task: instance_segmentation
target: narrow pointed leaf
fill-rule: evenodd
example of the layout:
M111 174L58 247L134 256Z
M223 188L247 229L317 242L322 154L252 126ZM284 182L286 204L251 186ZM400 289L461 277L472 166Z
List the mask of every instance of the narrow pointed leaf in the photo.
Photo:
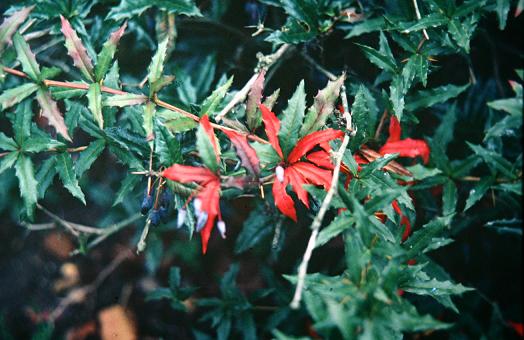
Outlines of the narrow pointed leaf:
M101 139L100 140L96 140L90 143L88 147L85 150L81 152L79 157L75 164L75 168L77 176L81 177L84 172L87 171L100 155L105 147L105 141Z
M297 221L297 217L295 208L294 203L291 197L287 194L286 189L286 183L281 183L279 180L275 180L272 187L272 191L276 207L286 216L290 218L296 222Z
M278 135L284 155L288 154L293 148L299 138L299 132L302 125L306 106L306 96L304 88L304 81L302 80L299 84L293 95L289 100L286 109L283 111L281 121L281 127Z
M30 158L26 155L20 154L17 160L15 165L16 173L19 183L20 192L25 204L27 214L31 219L33 216L34 210L37 200L37 182L35 178L33 164Z
M491 176L483 178L470 190L469 195L466 201L466 206L465 204L464 212L472 207L484 196L489 189L495 182Z
M4 91L0 96L0 109L4 110L20 102L34 93L38 89L38 85L33 83L27 83Z
M270 143L279 156L283 159L283 155L278 136L280 129L280 122L274 113L269 110L265 105L262 104L259 106L262 114L262 119L264 123L266 133L268 137Z
M13 44L17 53L17 58L21 65L23 70L33 81L38 82L40 81L41 74L40 73L40 68L32 51L31 51L29 46L22 36L18 33L16 33L13 38Z
M328 117L332 114L336 101L339 96L340 90L346 77L341 76L334 81L328 81L328 83L324 89L320 90L314 100L314 104L309 109L304 122L300 130L300 136L303 136L318 130L324 126Z
M49 122L57 131L60 134L68 141L72 141L69 135L62 115L58 108L57 103L53 100L48 92L40 88L37 92L36 98L42 110L43 116L47 118Z
M85 197L78 183L73 163L70 155L66 153L61 153L56 157L57 161L57 167L59 176L64 186L72 195L80 200L86 205Z
M158 48L150 63L149 68L148 79L150 84L154 83L161 78L163 71L167 50L168 38L166 37L158 46Z
M128 94L117 95L113 95L106 98L103 102L103 106L117 107L121 107L137 105L143 104L147 101L147 97L143 95L139 94L127 93Z
M24 7L10 15L9 17L5 18L0 27L0 55L3 50L6 44L11 44L11 39L13 35L17 30L20 25L26 20L29 14L34 7L35 6L29 7Z
M225 83L213 91L211 95L205 99L201 107L200 116L208 115L211 116L215 114L216 109L226 94L231 85L233 81L233 77L230 77Z
M328 142L335 139L341 138L345 135L342 131L329 128L329 129L314 132L304 137L300 140L296 144L288 156L288 162L293 163L297 161L308 152L310 151L317 145Z
M246 111L247 123L250 130L254 130L260 125L261 121L261 116L257 109L261 102L262 94L264 85L265 69L261 70L251 88L248 97L246 107Z
M0 150L3 150L12 151L16 150L18 146L16 142L11 138L5 135L4 133L0 132Z
M174 181L185 183L196 182L202 184L215 180L217 177L213 172L206 168L182 165L178 164L174 164L162 172L162 176Z
M213 171L217 171L218 169L220 158L220 152L218 148L218 144L212 128L209 121L207 114L200 120L200 124L197 133L197 139L196 144L199 155L203 162L207 167Z
M11 152L6 155L0 158L0 174L1 174L8 169L11 168L16 161L18 157L19 152Z
M102 111L102 99L100 85L97 83L91 83L87 94L88 102L88 106L92 114L94 119L97 123L100 129L104 129L104 123Z
M86 49L79 38L77 34L73 29L70 24L68 20L62 16L60 16L61 20L61 30L64 35L65 39L65 45L69 55L73 60L74 64L81 72L86 79L90 81L94 81L95 80L93 71L93 67L91 59L87 53Z
M117 30L112 33L109 38L104 44L97 58L97 63L95 67L95 77L96 81L101 81L105 76L111 64L117 49L117 46L127 26L127 22L123 22L125 23Z

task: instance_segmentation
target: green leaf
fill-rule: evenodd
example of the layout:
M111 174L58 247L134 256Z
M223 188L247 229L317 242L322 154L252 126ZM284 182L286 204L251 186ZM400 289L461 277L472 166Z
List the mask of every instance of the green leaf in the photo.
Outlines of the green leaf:
M412 22L405 22L399 24L399 29L402 30L402 33L409 33L419 31L425 29L432 28L440 26L447 24L449 20L446 16L441 13L435 12L424 16L419 20Z
M452 180L449 180L444 184L443 189L442 201L443 203L443 211L442 215L447 216L455 214L456 210L457 198L457 188L455 184Z
M418 255L432 242L433 238L441 234L442 231L448 226L451 215L446 217L438 217L432 220L426 224L420 229L414 232L403 244L404 249L406 250L406 254L403 256L407 259L410 259Z
M103 102L103 106L118 107L122 107L129 106L138 105L142 104L146 102L148 98L141 94L126 93L128 94L116 95L108 96Z
M462 48L468 54L470 50L470 41L476 25L476 18L473 16L469 18L469 23L467 18L464 22L461 22L457 19L453 19L449 21L448 26L448 30L452 37L460 48Z
M58 174L65 188L75 197L81 200L86 205L85 197L78 183L78 182L72 160L69 154L65 153L61 153L56 156Z
M4 20L0 26L0 55L2 54L5 45L11 43L11 39L13 35L17 30L21 24L25 21L34 7L35 6L29 7L23 7L19 10L13 13L8 17Z
M186 131L193 129L198 126L198 123L192 119L188 117L184 116L177 112L168 110L159 110L155 116L159 117L163 119L163 125L167 128L174 133L178 133Z
M457 117L457 107L455 103L449 107L444 115L442 116L440 124L436 130L433 136L433 140L437 141L441 145L444 150L453 139L455 124Z
M258 204L255 209L252 210L248 218L244 221L242 229L236 240L234 250L236 254L240 254L252 248L268 237L271 233L275 224L270 215L265 212L264 204Z
M479 182L475 184L473 188L470 190L469 195L466 201L466 206L465 204L464 212L468 210L470 208L482 198L488 190L494 183L495 182L493 178L491 177L483 177Z
M1 174L8 169L11 168L17 159L19 153L17 152L12 152L0 158L0 174Z
M506 27L506 24L510 7L510 0L496 0L496 11L499 23L499 29L502 30Z
M68 88L54 87L52 87L49 89L53 97L54 98L58 100L62 99L66 99L84 96L86 92L86 91L82 89ZM79 85L83 85L86 83L81 82L77 82L73 81L72 84Z
M485 141L490 138L494 137L511 136L517 136L518 131L522 128L522 116L510 115L505 117L487 130L485 135L484 140Z
M255 149L256 153L259 158L261 168L272 168L278 164L281 160L279 156L276 152L274 148L269 144L263 144L258 142L254 142L249 144Z
M88 170L95 161L100 155L105 148L105 141L101 139L100 140L96 140L90 143L88 147L84 151L80 152L80 155L75 165L76 175L80 178L84 172Z
M156 107L154 103L152 102L147 102L143 107L143 127L146 134L146 138L152 146L152 142L154 138L153 126L153 122L155 117L156 111Z
M30 152L37 153L43 151L60 149L65 147L64 143L57 141L46 136L32 136L26 139L25 139L20 148L25 152Z
M360 47L370 62L374 64L382 70L393 73L397 73L397 68L396 61L392 58L381 52L366 45L356 44Z
M17 54L17 58L21 65L23 70L32 80L36 82L40 82L41 75L40 73L40 69L35 57L25 39L18 33L16 33L13 38L13 44L16 50Z
M392 104L394 113L398 120L401 121L403 112L405 107L405 97L404 99L405 93L404 87L401 76L396 76L391 83L390 88L390 100Z
M358 36L368 33L378 31L383 29L385 25L385 20L381 17L377 18L368 18L357 23L351 28L349 32L344 38L347 39Z
M493 171L498 172L507 177L511 179L516 177L512 170L512 164L498 153L488 150L484 148L479 145L475 145L467 142L468 146L479 156L483 159L487 166Z
M38 198L40 199L44 198L46 192L49 187L52 183L54 178L57 173L56 162L56 157L53 156L45 160L41 163L39 168L36 174L36 180L38 183Z
M20 102L34 93L38 89L38 85L33 83L27 83L17 87L6 90L0 95L0 109L4 110Z
M213 91L211 95L206 98L202 104L200 112L201 117L206 114L210 116L214 115L216 109L226 94L231 85L233 81L233 75L222 85Z
M105 76L115 55L118 43L125 31L128 22L124 22L124 24L117 30L111 34L109 38L104 44L100 52L97 57L97 63L95 67L95 81L99 82L104 79Z
M302 79L291 98L289 99L287 107L283 112L280 118L281 122L281 127L278 135L284 155L287 155L295 146L299 138L299 134L303 121L306 104L306 94L304 88L304 82Z
M423 90L419 91L414 95L407 98L405 108L409 111L415 111L422 108L427 108L439 103L443 103L452 98L456 97L466 90L470 86L467 84L462 86L446 85L427 90Z
M34 210L37 202L37 181L35 180L33 164L30 158L23 154L19 154L15 164L16 176L18 178L19 184L20 193L23 198L26 209L27 216L32 219L34 214Z
M212 143L209 138L209 137L202 126L203 125L199 125L196 135L197 138L196 143L197 150L200 157L202 161L208 168L214 172L218 170L219 166Z
M102 112L102 100L101 91L99 83L93 83L89 85L89 89L87 94L88 102L88 106L93 115L94 120L96 121L100 129L104 129L104 122Z
M198 8L192 0L179 0L161 1L139 0L121 0L119 5L112 8L107 17L116 21L123 19L141 15L146 10L154 6L169 13L182 14L190 16L202 16Z
M114 207L115 206L123 202L127 195L132 192L132 191L140 182L141 181L140 176L132 175L127 175L122 182L122 183L117 193L116 192L116 197L114 202L112 206Z
M504 99L501 99L489 102L488 101L488 106L496 110L499 110L507 112L514 116L518 117L522 120L522 114L523 102L522 98L508 98Z
M42 109L42 115L48 119L50 125L52 125L57 131L60 134L68 141L72 141L68 133L63 117L58 108L57 103L53 100L48 92L41 88L37 92L36 98L39 104Z
M168 129L161 125L157 122L154 127L155 135L155 154L158 155L161 164L165 166L170 166L175 163L179 163L182 161L181 148L180 144L177 140L168 130Z
M319 247L325 244L345 231L350 228L354 226L354 220L346 213L334 217L335 218L329 225L325 227L319 232L315 246L315 247Z
M339 96L341 87L344 84L345 76L341 76L334 81L328 81L328 83L324 89L320 90L314 100L314 104L310 107L300 130L300 136L304 136L318 130L324 126L328 117L332 114L335 106L335 103Z
M166 55L167 51L168 37L166 37L158 46L158 48L149 66L148 79L150 85L154 83L159 80L162 76L164 65Z
M5 135L4 133L0 132L0 150L15 151L18 147L17 143L11 138Z
M31 121L33 113L31 107L31 100L26 100L21 103L17 105L13 115L12 114L11 119L14 135L14 139L18 145L22 145L26 139L30 136L31 132Z

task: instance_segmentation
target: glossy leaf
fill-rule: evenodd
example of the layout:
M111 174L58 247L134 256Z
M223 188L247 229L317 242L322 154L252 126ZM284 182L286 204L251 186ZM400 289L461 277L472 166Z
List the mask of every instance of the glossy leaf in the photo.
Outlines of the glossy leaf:
M33 83L27 83L4 91L0 96L0 109L4 110L22 101L26 98L30 96L38 89L38 85Z
M17 58L21 65L23 70L33 81L38 82L41 80L40 68L36 60L36 58L29 46L22 36L17 32L13 37L13 44L16 50L17 54Z
M73 196L77 198L85 204L86 204L85 197L78 183L74 166L71 158L69 154L65 153L60 153L56 158L56 162L59 176L64 186Z
M65 38L65 45L69 55L73 60L74 65L78 68L86 79L90 81L94 81L95 79L93 71L93 65L91 59L87 53L86 49L82 42L76 33L71 26L68 20L62 16L60 16L61 20L61 30Z
M26 155L20 154L17 159L15 165L16 175L18 179L19 183L20 193L24 201L25 205L27 216L32 219L34 210L37 200L37 181L35 180L34 169L33 164L30 158Z
M34 7L35 6L23 7L6 18L4 20L0 26L0 56L4 49L5 45L8 45L12 43L11 39L13 35L17 30L21 24L25 21Z
M289 100L286 107L281 116L281 122L280 131L278 132L278 136L282 150L284 155L287 155L293 148L299 138L299 134L303 121L306 104L306 96L304 86L304 82L302 79L291 98Z
M88 106L92 114L94 119L97 123L100 129L104 129L104 121L102 111L102 96L100 86L98 83L93 83L89 85L89 89L87 94L88 102Z
M127 21L122 26L111 34L109 38L104 44L100 52L97 57L97 62L94 73L96 81L101 81L105 76L113 60L114 56L116 52L117 46L127 26Z
M72 141L69 135L62 115L58 108L57 103L53 100L48 92L42 89L38 89L37 93L36 98L42 110L42 115L48 119L50 125L54 127L58 133L64 137L67 141Z

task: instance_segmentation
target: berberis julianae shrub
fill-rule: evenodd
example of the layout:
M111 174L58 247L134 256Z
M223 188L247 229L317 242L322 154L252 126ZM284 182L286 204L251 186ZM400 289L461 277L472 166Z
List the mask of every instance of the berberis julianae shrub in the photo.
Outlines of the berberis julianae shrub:
M467 314L454 296L478 294L475 285L450 276L435 260L467 227L482 224L499 231L520 234L522 152L519 144L522 122L522 71L516 63L509 79L500 79L498 67L505 60L496 60L493 73L479 77L472 54L478 37L503 28L521 12L524 1L486 0L321 1L317 0L246 1L242 6L225 1L157 0L36 0L11 3L0 27L0 184L3 190L0 209L29 228L50 218L77 238L78 254L89 255L93 248L109 246L107 238L128 225L138 230L129 245L146 254L146 266L153 275L164 256L176 262L169 275L169 287L148 292L148 300L166 299L187 317L169 321L184 330L184 338L268 338L289 339L296 335L327 339L397 339L409 333L497 337L519 329L519 314L502 314L497 327L471 327L460 317ZM230 269L221 277L220 292L203 293L215 278L198 279L197 271L217 271L203 266L201 256L227 259ZM236 277L246 267L259 278L253 289L236 287ZM85 205L75 217L53 211L70 205L71 195ZM166 330L142 330L140 334L179 338ZM189 250L194 238L200 239L202 256ZM51 316L40 321L51 325L59 320ZM107 225L124 220L104 229L84 225Z

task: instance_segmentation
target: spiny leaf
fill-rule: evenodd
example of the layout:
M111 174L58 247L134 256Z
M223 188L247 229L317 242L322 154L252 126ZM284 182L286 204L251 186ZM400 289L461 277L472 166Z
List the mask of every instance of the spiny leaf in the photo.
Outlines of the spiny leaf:
M34 210L37 200L37 181L35 181L33 164L31 160L27 155L19 154L18 158L15 165L16 173L19 183L20 193L23 199L26 209L27 215L31 220L33 217Z
M91 59L87 53L86 49L79 38L77 34L70 25L69 21L62 16L60 16L61 20L61 30L64 35L65 39L65 45L69 55L70 55L73 60L74 64L81 72L87 80L91 81L95 80L93 72L93 67Z
M93 115L94 119L97 123L100 129L104 129L104 123L102 111L102 98L101 91L99 83L91 83L89 87L87 95L88 101L88 106Z
M397 66L395 60L389 57L385 54L375 49L365 45L357 44L362 50L368 59L369 60L378 67L383 70L393 73L397 73Z
M197 139L196 144L199 155L205 165L214 172L218 170L220 158L220 153L216 139L216 137L211 126L207 115L204 115L200 121L199 127L197 131Z
M0 106L2 110L4 110L20 102L34 93L38 89L38 85L33 83L27 83L4 91L0 96Z
M160 9L169 13L182 14L190 16L202 16L198 8L192 0L177 0L163 1L137 0L121 0L119 5L112 8L107 17L116 21L126 18L130 18L134 16L138 16L148 9L154 6L158 7Z
M302 80L299 84L293 95L289 100L286 108L282 114L280 131L278 134L279 139L284 155L286 155L292 150L299 138L299 132L302 125L306 104L306 96L304 88L304 81Z
M0 150L3 150L12 151L16 150L18 146L16 142L11 138L5 135L4 133L0 132Z
M78 183L75 171L72 160L70 155L66 153L61 153L56 156L58 173L61 180L65 188L75 197L81 200L86 205L85 197Z
M430 107L438 103L442 103L452 98L456 97L466 90L470 86L467 84L462 86L450 85L446 85L426 90L422 90L418 92L414 95L408 98L405 108L409 111L415 111L422 108Z
M35 6L31 6L29 7L24 7L10 15L9 17L5 18L0 27L0 54L1 56L5 44L11 44L11 39L13 35L17 30L20 25L26 20L29 14Z
M306 135L319 129L325 125L327 119L333 111L336 101L339 96L340 90L346 77L343 75L333 81L329 81L325 88L319 91L317 95L314 99L314 104L309 109L304 122L300 130L300 136Z
M283 155L278 136L279 134L281 123L273 112L272 112L262 104L259 107L261 111L266 133L270 143L273 148L281 159Z
M474 186L470 191L465 205L464 212L471 208L476 203L482 198L489 189L495 182L492 176L482 178L478 183L477 182Z
M140 181L140 176L133 176L129 175L131 176L126 176L122 182L120 188L116 194L116 197L114 202L112 206L114 207L115 206L123 202L126 197L136 186Z
M19 153L15 151L16 152L11 152L1 158L0 159L0 174L1 174L8 169L11 168L17 159Z
M216 109L226 94L231 85L233 81L233 75L222 85L213 91L211 95L205 99L202 105L200 112L200 116L206 115L206 114L210 116L214 115Z
M18 33L16 33L13 38L13 44L16 50L17 54L17 60L21 63L23 71L35 82L39 82L41 77L39 65L36 61L35 55L31 51L29 46L22 36Z
M475 145L467 142L468 146L478 155L482 158L489 168L493 170L499 172L510 179L515 177L515 175L512 171L512 164L498 153L488 150L479 145Z
M55 176L57 172L56 163L56 157L52 156L45 160L41 163L36 174L36 180L38 183L38 198L40 199L44 198L46 192L49 187L52 183Z
M250 90L246 106L246 112L247 122L249 129L254 130L260 125L261 121L261 115L257 112L258 107L261 103L262 94L264 83L265 70L263 68L258 75Z
M124 33L128 22L124 22L124 23L119 29L112 33L109 38L104 44L97 58L97 63L95 67L95 77L96 81L101 81L104 77L107 72L116 52L117 46L120 39Z
M42 110L42 115L47 118L49 122L57 131L60 134L68 141L72 141L69 135L62 115L58 109L57 103L53 100L48 92L41 88L37 92L36 98Z
M146 102L148 98L145 96L140 94L126 93L128 94L117 95L113 95L106 98L103 102L104 106L118 107L122 107L142 104Z
M80 152L80 155L75 165L76 175L80 178L84 172L87 171L96 160L105 148L105 141L101 139L100 140L96 140L90 143L88 147L84 151Z
M167 51L168 37L166 37L158 46L158 48L150 63L149 68L148 79L150 85L154 83L161 78L164 66L165 59Z

